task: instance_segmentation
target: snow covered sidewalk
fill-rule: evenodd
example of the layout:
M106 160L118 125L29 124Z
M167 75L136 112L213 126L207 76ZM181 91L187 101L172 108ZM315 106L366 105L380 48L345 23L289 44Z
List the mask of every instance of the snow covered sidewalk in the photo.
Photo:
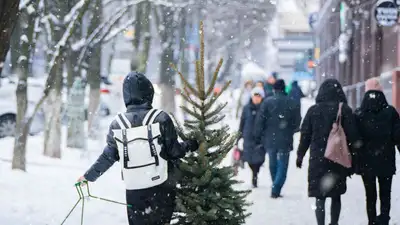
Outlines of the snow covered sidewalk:
M102 149L102 144L97 142L89 143L91 153L89 158L81 158L81 151L64 148L62 160L50 159L42 155L42 137L29 137L27 157L27 173L11 170L11 162L13 139L1 139L0 162L0 225L56 225L60 223L74 204L78 197L74 187L76 179L83 174L90 164L95 160ZM302 170L295 169L295 153L292 153L288 176L283 192L284 198L280 199L269 199L271 182L268 169L268 160L260 172L259 182L259 188L253 190L248 200L254 203L249 210L253 215L247 219L246 225L311 225L315 224L313 208L314 202L307 197L307 159ZM343 204L342 208L341 225L367 225L364 198L364 190L360 176L353 176L348 183L348 191L342 198ZM85 225L127 225L125 206L92 199L85 206ZM124 186L121 178L119 164L116 164L95 183L91 185L92 194L119 201L124 201ZM400 224L400 182L399 177L395 177L393 184L392 213L392 224ZM238 178L245 181L241 188L250 188L250 170L247 168L240 171ZM79 224L80 214L80 206L71 216L66 224L74 225ZM303 112L305 112L311 102L303 102ZM237 128L237 121L230 121L233 129ZM298 135L295 140L295 147L298 141ZM329 209L326 216L329 218Z

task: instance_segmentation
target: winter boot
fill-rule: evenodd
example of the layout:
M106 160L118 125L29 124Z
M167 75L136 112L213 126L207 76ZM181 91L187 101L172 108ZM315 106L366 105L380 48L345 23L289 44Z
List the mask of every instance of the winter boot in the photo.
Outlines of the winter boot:
M258 181L257 176L253 176L252 181L253 188L257 188L258 186Z
M277 194L271 193L271 198L276 199L284 197L283 196L279 194Z
M389 225L389 223L390 217L388 216L384 216L380 215L377 217L377 221L376 224L379 225Z

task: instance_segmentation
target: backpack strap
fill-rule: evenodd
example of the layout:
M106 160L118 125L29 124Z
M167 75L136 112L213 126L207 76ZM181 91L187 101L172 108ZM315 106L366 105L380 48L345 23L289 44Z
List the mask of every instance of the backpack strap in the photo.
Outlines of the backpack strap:
M131 129L132 125L130 121L129 121L125 114L126 113L122 113L120 114L119 115L119 116L123 123L124 121L129 129L130 127Z
M157 110L156 109L152 109L148 111L143 120L142 123L143 126L147 125L150 118Z
M149 116L145 116L149 118L144 118L147 119L142 122L146 122L142 125L145 126L147 126L148 136L148 140L150 151L151 156L154 157L156 167L157 166L159 166L159 158L156 147L155 147L153 134L152 132L152 128L151 124L153 124L155 119L162 111L163 110L155 110L153 111L148 113Z
M115 118L115 119L119 125L121 129L126 129L130 128L130 124L129 126L130 122L127 119L125 115L122 113L118 113L116 117ZM128 121L128 123L126 122L127 121ZM126 121L125 120L126 119Z
M153 124L156 118L162 111L163 110L156 110L151 116L146 124L147 125Z

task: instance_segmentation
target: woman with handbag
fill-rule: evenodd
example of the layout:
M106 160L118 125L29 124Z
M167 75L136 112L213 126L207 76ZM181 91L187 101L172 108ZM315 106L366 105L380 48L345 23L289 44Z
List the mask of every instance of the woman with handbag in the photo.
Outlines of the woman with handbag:
M348 165L350 158L346 159L350 155L346 155L341 152L335 154L343 156L337 161L332 161L332 155L332 150L341 151L347 151L343 144L348 145L351 150L359 146L359 137L353 114L351 109L347 104L347 100L340 84L336 79L327 79L320 87L316 100L316 104L310 107L306 114L300 129L301 135L300 141L297 152L296 166L301 169L304 156L310 147L310 154L308 174L308 196L316 198L316 208L315 212L318 225L325 225L325 206L326 198L332 198L331 209L331 225L338 225L341 208L341 195L345 193L347 188L346 183L347 176L352 175ZM344 163L342 162L344 157Z
M400 122L399 115L395 108L388 104L377 78L372 78L366 81L366 91L360 107L356 110L355 114L358 128L364 144L362 150L358 153L357 169L356 173L362 176L366 194L366 206L369 225L388 225L390 220L391 194L392 178L396 170L395 146L400 140L400 131L399 126ZM380 216L377 216L376 207L377 196L376 179L379 184L380 208Z
M253 130L256 116L260 109L260 106L265 95L265 93L262 87L255 87L251 92L251 100L243 109L241 117L239 129L240 135L238 141L243 137L243 161L247 162L252 171L252 184L255 189L258 185L258 174L261 167L265 160L265 152L263 146L256 146L256 144L253 135Z

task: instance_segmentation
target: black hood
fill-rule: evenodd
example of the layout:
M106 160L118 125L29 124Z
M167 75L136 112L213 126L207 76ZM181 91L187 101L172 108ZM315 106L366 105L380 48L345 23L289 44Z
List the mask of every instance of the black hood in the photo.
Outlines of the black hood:
M145 75L138 72L130 72L125 78L123 84L123 94L124 102L127 107L131 105L135 105L152 104L154 95L154 89L152 84L145 76Z
M381 91L374 90L370 90L365 93L363 100L361 104L360 109L365 112L366 111L374 112L378 112L385 108L389 105L383 92Z
M326 79L321 85L319 89L318 94L316 98L316 103L329 102L340 102L347 103L347 100L344 92L341 85L338 80L334 79Z

